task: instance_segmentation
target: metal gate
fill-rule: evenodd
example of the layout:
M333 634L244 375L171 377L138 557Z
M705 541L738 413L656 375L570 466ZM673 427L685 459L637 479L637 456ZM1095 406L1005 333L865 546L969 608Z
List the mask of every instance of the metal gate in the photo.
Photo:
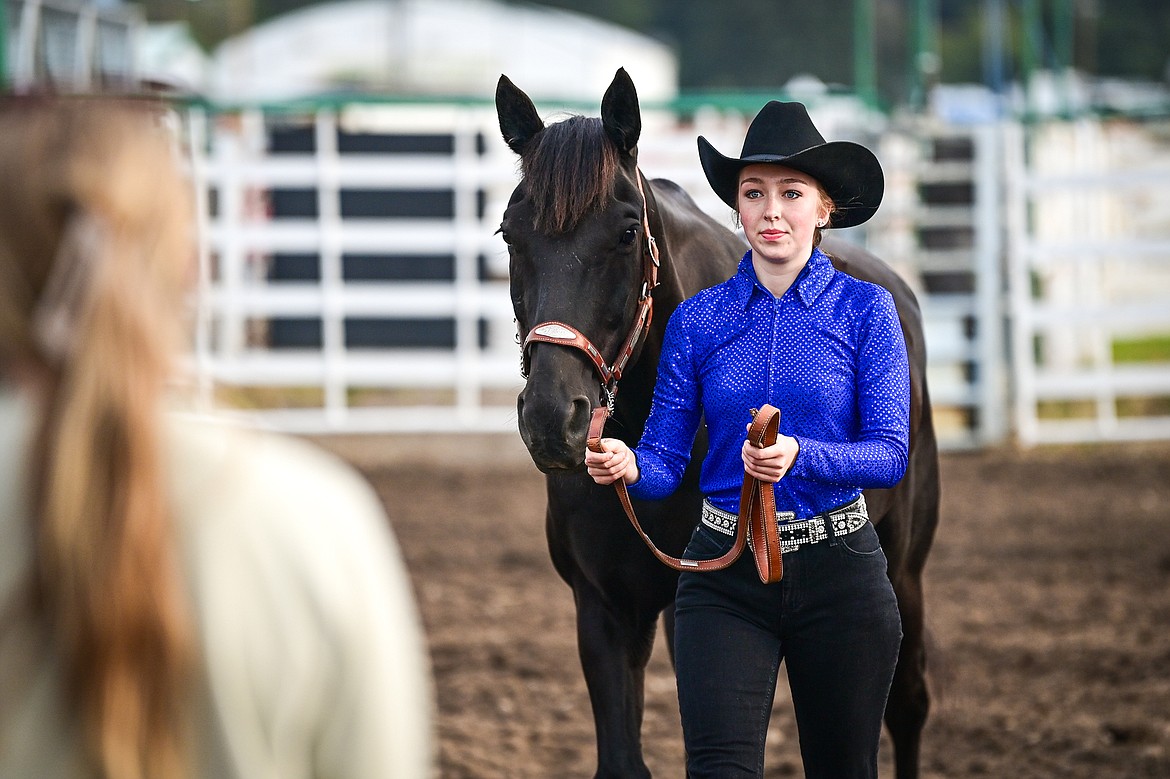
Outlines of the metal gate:
M1086 119L1007 127L1005 149L1013 389L1017 437L1022 444L1170 438L1170 121L1163 119Z
M491 104L341 103L216 112L193 110L188 124L204 223L195 365L206 398L217 392L253 421L290 431L514 430L519 357L507 288L506 247L494 233L517 176L516 159L501 141ZM1170 357L1161 354L1170 342L1170 165L1161 124L1086 120L1023 126L1007 122L966 129L918 123L853 137L877 148L887 174L887 198L872 224L845 232L891 263L917 290L925 316L929 375L941 443L946 448L987 445L1015 433L1021 443L1170 436ZM739 143L750 114L714 108L694 110L684 128L668 110L645 110L640 163L648 176L673 178L716 218L731 226L730 211L709 192L695 159L694 136L701 133L729 150ZM845 125L826 128L826 137L850 137Z
M873 250L899 272L916 291L923 313L927 349L928 379L940 445L948 449L978 446L1001 441L1009 428L1005 371L1001 214L1000 135L994 126L949 128L917 119L883 134L880 149L887 180L887 195L871 229Z

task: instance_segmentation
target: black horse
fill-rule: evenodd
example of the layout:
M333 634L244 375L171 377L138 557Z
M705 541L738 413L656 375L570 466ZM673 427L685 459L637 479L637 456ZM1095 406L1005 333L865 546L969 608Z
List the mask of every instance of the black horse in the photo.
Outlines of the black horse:
M678 186L663 179L645 180L636 162L642 120L634 84L620 69L603 97L600 119L574 116L546 127L528 96L502 75L495 98L504 141L520 157L522 178L511 197L500 228L510 252L510 289L523 349L526 384L518 399L518 430L536 466L547 476L546 532L554 568L571 587L576 605L579 654L592 703L598 747L598 777L646 777L640 741L644 675L660 613L671 639L677 573L656 560L631 527L612 487L597 486L582 469L592 409L607 402L613 407L604 434L636 444L649 412L665 322L677 304L701 289L730 278L745 248L741 239L702 212ZM884 285L895 297L910 355L912 391L910 463L905 478L894 489L865 492L889 561L889 574L898 597L905 636L886 714L900 778L917 776L920 736L927 714L921 575L937 522L939 495L938 457L925 381L925 355L920 311L911 290L880 260L850 243L825 241L825 249L846 273ZM667 501L635 503L641 524L665 553L680 556L700 514L698 471L707 442L700 434L684 484Z

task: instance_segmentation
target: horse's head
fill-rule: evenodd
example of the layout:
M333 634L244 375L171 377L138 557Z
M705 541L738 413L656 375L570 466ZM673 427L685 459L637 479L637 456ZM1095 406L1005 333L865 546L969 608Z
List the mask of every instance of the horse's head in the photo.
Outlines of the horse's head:
M603 97L600 119L576 116L545 126L528 96L502 75L497 88L496 103L501 132L509 147L520 156L522 179L510 198L500 229L509 248L511 297L522 343L527 382L518 399L518 429L537 467L546 472L581 467L592 408L606 402L607 371L616 363L638 319L645 286L648 223L645 196L637 165L636 146L642 124L634 85L624 70L619 70Z

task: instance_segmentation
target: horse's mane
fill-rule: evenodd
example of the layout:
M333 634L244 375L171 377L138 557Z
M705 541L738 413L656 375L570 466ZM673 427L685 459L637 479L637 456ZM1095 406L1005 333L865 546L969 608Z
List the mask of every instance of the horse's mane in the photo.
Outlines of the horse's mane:
M522 158L521 170L534 210L534 228L540 232L559 233L570 230L589 212L602 206L612 195L618 164L618 151L606 136L600 118L574 116L548 126L534 137L530 148L526 149Z

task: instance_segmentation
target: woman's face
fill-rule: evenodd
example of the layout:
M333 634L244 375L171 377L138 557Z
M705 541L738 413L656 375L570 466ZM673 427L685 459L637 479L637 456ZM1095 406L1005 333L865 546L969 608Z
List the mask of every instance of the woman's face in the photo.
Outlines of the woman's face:
M802 266L811 254L815 229L827 222L829 211L817 182L808 174L774 163L747 165L741 172L737 199L740 221L755 258L782 265Z

